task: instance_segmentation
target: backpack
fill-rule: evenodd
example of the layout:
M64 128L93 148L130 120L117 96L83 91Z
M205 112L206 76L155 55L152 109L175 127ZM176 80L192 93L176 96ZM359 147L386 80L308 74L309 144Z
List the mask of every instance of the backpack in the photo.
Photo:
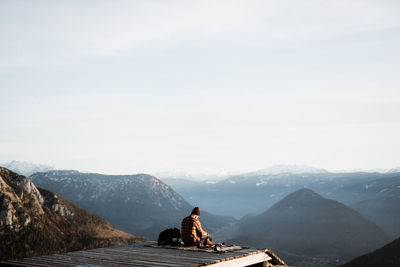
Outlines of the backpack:
M169 228L171 229L166 229L159 234L158 241L158 245L161 246L169 245L180 246L181 244L180 237L181 239L181 234L179 229L177 228Z

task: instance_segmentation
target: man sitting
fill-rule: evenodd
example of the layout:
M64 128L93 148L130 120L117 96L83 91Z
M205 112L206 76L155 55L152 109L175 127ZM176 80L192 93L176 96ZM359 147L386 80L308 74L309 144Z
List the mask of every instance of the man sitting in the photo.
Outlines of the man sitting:
M182 220L181 227L182 239L186 247L187 246L209 247L213 247L215 244L211 240L210 235L202 229L201 224L198 218L200 215L200 211L199 207L195 207L192 211L190 215L186 217Z

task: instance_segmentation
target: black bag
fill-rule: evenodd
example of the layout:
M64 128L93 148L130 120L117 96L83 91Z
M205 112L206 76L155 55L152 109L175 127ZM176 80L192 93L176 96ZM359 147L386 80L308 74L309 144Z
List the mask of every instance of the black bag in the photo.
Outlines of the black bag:
M181 239L181 234L179 229L177 228L171 228L163 231L159 234L158 241L158 245L161 246L169 245L180 246L181 244L180 237Z

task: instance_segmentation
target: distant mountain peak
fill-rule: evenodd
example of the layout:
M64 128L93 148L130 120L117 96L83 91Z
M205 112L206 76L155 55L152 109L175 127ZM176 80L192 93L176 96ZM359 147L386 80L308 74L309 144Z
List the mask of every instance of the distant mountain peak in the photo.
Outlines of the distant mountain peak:
M278 165L273 165L267 168L256 171L254 174L261 175L265 175L288 174L304 174L308 173L309 174L326 173L328 172L327 170L310 166L304 165L296 165L276 164Z
M398 167L396 167L389 170L388 172L395 173L400 172L400 166Z
M321 196L310 189L306 188L302 188L304 189L300 189L290 194L290 195L294 196L309 197L315 198L316 197L321 197L322 199L322 196Z
M22 161L12 160L11 162L7 163L6 163L2 166L12 171L23 175L28 176L36 172L43 172L55 169L51 166L42 164L31 163L33 162Z
M307 188L303 188L296 191L286 196L286 197L276 204L280 209L284 206L300 206L305 204L306 203L319 203L328 201L332 201L322 197L322 196Z

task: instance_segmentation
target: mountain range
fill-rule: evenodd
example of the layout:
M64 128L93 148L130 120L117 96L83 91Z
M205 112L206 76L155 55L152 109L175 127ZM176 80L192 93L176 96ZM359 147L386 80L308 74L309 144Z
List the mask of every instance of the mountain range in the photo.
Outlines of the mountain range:
M107 219L113 226L133 234L143 236L155 240L160 232L166 228L176 227L180 228L180 220L189 214L193 206L200 206L202 210L201 222L206 231L210 232L217 241L272 249L278 252L287 262L296 266L319 267L336 266L382 246L400 235L400 173L394 171L385 173L331 173L321 169L294 165L289 168L278 166L255 172L234 175L222 180L197 181L170 177L162 181L153 176L145 174L127 175L106 175L94 173L83 173L72 170L54 170L34 173L28 178L38 186L49 189L37 189L44 199L46 195L53 209L63 213L64 218L69 218L72 208L76 206L63 198ZM65 209L53 204L54 199L61 200ZM240 221L230 216L218 216L206 211L222 215L235 215ZM85 225L84 220L78 223Z
M214 213L224 215L231 215L239 218L248 214L256 214L270 207L292 192L307 187L326 198L336 200L353 208L378 225L394 238L400 236L400 214L399 210L400 204L400 173L396 172L384 173L331 173L322 171L317 173L285 173L262 175L252 173L233 176L220 181L194 181L171 179L165 181L191 203L196 203Z
M308 189L300 189L281 200L266 211L258 215L245 217L239 222L240 228L240 235L228 242L262 248L267 247L276 251L285 258L288 263L298 266L303 262L306 266L310 266L312 262L326 265L343 263L355 257L375 249L387 243L391 240L390 236L373 223L367 220L357 212L339 202L327 199Z
M176 227L180 228L181 220L189 214L193 208L184 198L177 193L169 186L155 177L146 174L128 175L105 175L93 173L82 173L73 170L67 171L54 171L35 173L29 177L37 185L51 190L62 196L81 207L86 209L107 219L114 226L124 231L146 237L155 240L160 232L167 228ZM208 232L213 233L226 226L236 221L233 217L213 215L202 209L201 222Z
M36 256L99 247L125 244L133 242L144 241L145 239L128 234L113 228L107 221L100 217L84 210L46 189L38 188L27 178L0 166L0 260L5 260L15 258Z

